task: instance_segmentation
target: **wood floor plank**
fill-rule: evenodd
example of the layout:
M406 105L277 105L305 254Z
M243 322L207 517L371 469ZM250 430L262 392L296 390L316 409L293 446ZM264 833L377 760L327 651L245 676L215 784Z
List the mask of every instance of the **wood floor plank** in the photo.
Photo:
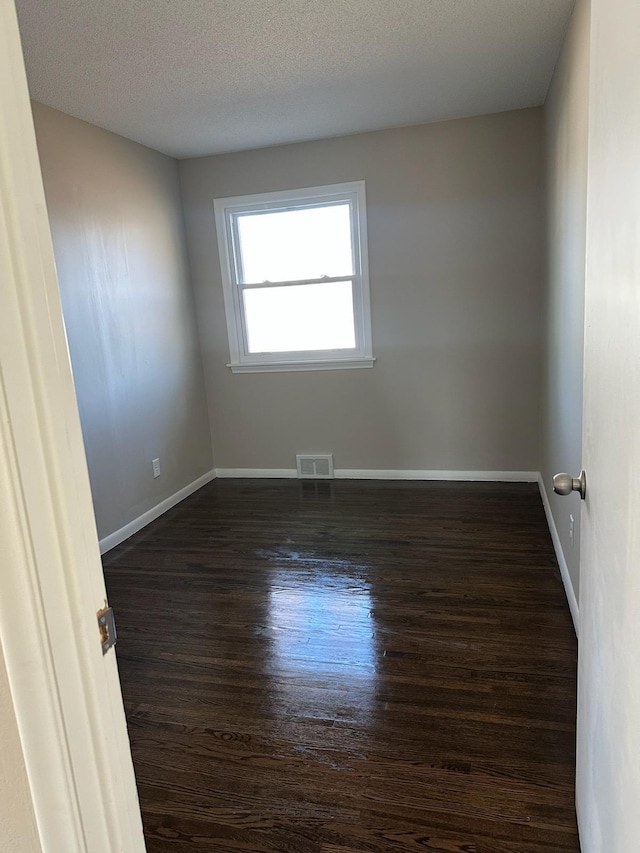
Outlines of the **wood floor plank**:
M214 481L104 557L109 598L119 622L118 659L149 853L239 853L383 853L421 850L430 853L575 853L579 850L574 809L576 642L537 488L531 484L251 481Z

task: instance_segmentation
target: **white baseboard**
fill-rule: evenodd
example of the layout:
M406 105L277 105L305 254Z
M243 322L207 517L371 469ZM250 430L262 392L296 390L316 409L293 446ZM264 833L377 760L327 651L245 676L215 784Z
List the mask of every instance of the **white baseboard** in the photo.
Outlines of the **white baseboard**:
M215 473L217 478L227 478L284 479L297 478L297 468L285 469L264 469L242 468L216 468Z
M108 535L99 541L100 552L102 555L124 541L212 480L216 477L216 470L211 470L126 525Z
M394 480L457 481L538 482L538 472L528 471L461 471L439 470L345 469L335 469L334 473L335 479ZM296 468L286 469L264 469L234 468L232 469L216 469L216 476L220 478L297 478L297 472Z
M536 482L538 477L537 472L525 471L471 471L449 470L401 470L385 469L380 470L370 469L335 469L335 479L395 480L451 481L507 482Z
M576 634L579 635L579 608L569 571L562 547L561 541L557 529L544 483L542 475L538 475L538 482L547 521L559 566L560 571Z

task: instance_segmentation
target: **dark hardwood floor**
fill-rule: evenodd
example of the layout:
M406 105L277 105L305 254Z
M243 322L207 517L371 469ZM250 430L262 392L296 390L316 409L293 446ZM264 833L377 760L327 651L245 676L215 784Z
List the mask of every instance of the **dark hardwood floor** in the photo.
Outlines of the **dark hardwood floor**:
M119 630L118 657L149 853L344 853L422 851L436 853L566 853L579 850L573 804L576 642L538 492L534 484L252 481L224 480L211 483L104 558L107 583Z

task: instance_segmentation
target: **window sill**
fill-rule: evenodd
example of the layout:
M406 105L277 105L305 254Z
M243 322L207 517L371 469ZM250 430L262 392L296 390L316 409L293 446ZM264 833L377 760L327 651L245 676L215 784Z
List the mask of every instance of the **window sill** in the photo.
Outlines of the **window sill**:
M376 359L372 357L365 358L331 359L323 361L319 360L279 362L259 362L243 364L227 364L233 373L291 372L363 368L372 368Z

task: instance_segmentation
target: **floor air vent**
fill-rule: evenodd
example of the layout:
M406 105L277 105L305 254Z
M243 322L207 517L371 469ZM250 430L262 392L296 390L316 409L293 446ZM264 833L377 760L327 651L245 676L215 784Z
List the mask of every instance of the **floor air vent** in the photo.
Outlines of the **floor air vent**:
M298 477L302 479L333 479L334 475L333 466L333 458L331 454L323 455L300 455L296 455Z

